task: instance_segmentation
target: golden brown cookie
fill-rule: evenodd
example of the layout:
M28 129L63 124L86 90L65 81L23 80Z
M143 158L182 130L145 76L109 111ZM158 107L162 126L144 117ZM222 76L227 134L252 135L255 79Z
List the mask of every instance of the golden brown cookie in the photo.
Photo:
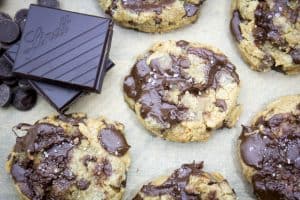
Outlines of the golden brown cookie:
M300 72L300 0L233 0L233 13L231 23L231 29L233 34L238 42L238 46L243 57L249 64L251 68L257 71L266 71L273 70L287 74L295 74Z
M101 6L105 12L111 16L117 22L121 25L125 27L132 28L140 31L147 32L165 32L173 30L184 26L192 23L196 21L198 17L200 7L204 0L99 0Z
M213 130L224 127L233 127L240 113L240 107L237 103L240 85L238 75L233 64L218 49L197 43L191 43L184 41L167 41L157 43L150 48L148 52L138 58L129 75L125 78L124 85L124 90L125 100L136 113L139 119L144 126L154 134L168 140L180 142L203 141L207 140L210 136Z
M222 175L218 173L209 173L202 171L203 163L192 163L182 165L180 169L175 170L170 176L166 176L160 177L153 181L143 186L139 192L132 200L199 200L197 199L206 200L237 200L234 190L230 186L226 179L224 179Z
M271 103L261 112L254 118L250 126L244 126L242 133L239 139L239 154L243 172L248 181L253 185L254 194L261 200L295 200L300 199L300 114L300 95L283 97Z
M14 147L8 158L7 165L7 171L11 174L21 199L30 200L46 199L49 200L59 199L70 200L100 200L105 199L118 200L122 198L125 189L126 179L126 174L130 165L129 148L123 133L124 127L121 123L111 122L103 118L89 119L84 114L74 114L67 116L50 116L38 121L34 125L20 124L15 128L19 131L24 131L25 136L18 136Z

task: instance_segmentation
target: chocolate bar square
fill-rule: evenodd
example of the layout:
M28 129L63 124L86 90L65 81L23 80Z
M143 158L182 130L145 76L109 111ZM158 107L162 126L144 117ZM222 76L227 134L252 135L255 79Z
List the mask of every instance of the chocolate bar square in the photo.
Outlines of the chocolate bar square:
M79 90L66 88L63 87L36 81L29 80L29 82L34 89L43 97L59 112L63 112L72 104L78 99L86 93ZM12 46L5 52L4 56L13 66L19 47L19 43L17 43ZM110 60L108 59L106 63L106 71L107 71L113 67L114 63Z
M106 61L109 53L112 35L113 23L111 19L104 18L61 10L54 8L43 7L35 5L31 5L28 14L27 20L21 40L13 71L19 76L25 78L68 87L95 92L100 92L101 87L105 70Z

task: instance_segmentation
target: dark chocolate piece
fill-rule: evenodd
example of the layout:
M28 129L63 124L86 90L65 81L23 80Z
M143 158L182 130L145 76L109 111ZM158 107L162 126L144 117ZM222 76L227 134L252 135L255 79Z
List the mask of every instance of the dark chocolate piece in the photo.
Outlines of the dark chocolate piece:
M197 5L196 4L188 3L184 3L184 8L186 12L186 16L189 17L195 16L198 12L199 10L200 5L205 1L201 1L203 2L199 2L201 3Z
M37 101L37 93L32 89L26 89L16 88L14 92L13 93L13 99L12 103L15 108L22 111L26 111L29 110L34 107Z
M300 64L300 48L296 49L295 49L290 52L290 54L292 58L294 63L296 64Z
M86 93L79 90L66 88L50 84L45 83L38 81L34 81L28 80L29 84L43 97L57 110L60 112L64 112L68 107L78 99ZM9 62L13 65L19 47L19 43L15 43L10 49L8 49L4 55ZM106 69L107 71L113 67L115 65L114 64L109 58L106 64ZM0 69L0 78L1 76L1 67Z
M0 79L5 80L13 78L12 69L12 64L7 61L4 57L0 57Z
M130 147L127 142L123 134L118 130L112 127L107 127L109 128L102 129L99 134L98 137L99 140L103 148L109 153L116 156L123 156L128 151Z
M300 118L299 114L287 113L273 115L270 119L260 118L250 127L244 127L240 139L241 140L240 151L241 156L245 164L250 166L256 169L254 176L252 177L252 181L255 195L262 200L277 200L288 199L295 200L300 198L300 147Z
M299 13L300 5L298 1L298 5L292 7L289 0L271 1L274 3L271 7L266 0L261 0L258 4L255 11L255 27L253 30L253 37L254 35L256 45L263 45L268 40L273 46L283 48L288 44L285 40L281 35L280 27L276 26L273 22L273 18L280 16L285 16L291 23L295 24L297 20Z
M8 85L4 84L1 84L0 87L0 107L5 107L9 105L11 101L12 94L11 89Z
M14 19L16 23L20 25L21 22L27 19L28 13L28 9L22 9L18 11L15 15Z
M59 8L60 6L59 2L57 1L59 0L37 0L38 5L43 6L55 8Z
M239 42L243 39L242 32L241 34L240 24L242 20L242 16L241 18L240 14L238 10L235 10L233 13L233 14L230 24L232 34L234 35L236 40Z
M72 150L76 145L80 143L81 135L75 134L66 134L63 128L51 124L43 123L39 123L27 128L27 134L22 137L18 137L14 149L15 152L25 153L23 157L14 157L13 164L11 169L11 173L14 180L23 194L30 199L63 199L70 190L71 187L75 186L78 181L68 165L70 159L72 155ZM32 159L34 156L39 161L35 163ZM18 128L22 128L21 124Z
M4 19L5 20L0 20L0 42L7 43L11 43L17 40L20 34L20 30L18 25L14 22L10 20Z
M152 197L157 196L168 195L175 199L189 199L194 200L199 199L199 194L194 194L185 190L188 183L191 175L200 175L204 172L202 171L203 167L203 162L200 163L184 164L178 169L161 185L157 186L149 184L142 187L141 192L148 196ZM143 198L140 197L142 196L137 195L137 196L133 198L138 200Z
M100 92L102 81L111 40L113 23L111 19L104 18L44 7L31 5L26 24L18 52L14 68L14 72L22 77L35 80L42 80L44 82L71 87L88 91Z
M187 91L193 94L198 94L209 88L215 88L219 87L219 78L221 73L228 73L233 78L235 82L239 83L239 79L234 67L228 60L226 56L217 54L210 50L202 48L197 48L189 47L189 43L185 41L179 41L175 44L183 49L189 54L194 54L207 61L206 80L202 85L197 84L180 69L185 68L189 68L190 65L189 60L181 56L176 57L171 55L172 60L168 66L162 66L158 59L153 59L149 65L146 62L147 58L152 54L150 53L136 62L131 71L129 76L126 76L123 87L125 93L128 97L141 104L141 115L143 118L152 117L162 124L169 124L173 125L185 120L186 112L187 108L167 101L163 98L164 91L176 85L180 91L180 95L184 95Z
M0 12L0 20L5 20L3 19L11 20L12 20L12 19L9 14L2 12Z
M221 109L222 112L223 110L223 112L227 110L227 105L225 100L223 99L216 99L215 105Z

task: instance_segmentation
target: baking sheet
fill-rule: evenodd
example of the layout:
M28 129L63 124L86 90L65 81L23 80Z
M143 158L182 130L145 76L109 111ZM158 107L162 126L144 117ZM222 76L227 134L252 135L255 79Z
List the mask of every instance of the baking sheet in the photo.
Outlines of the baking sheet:
M165 34L146 34L123 28L116 25L114 29L114 34L110 56L117 65L109 71L105 79L101 95L94 94L84 97L71 107L70 112L85 112L91 117L102 115L121 122L126 125L126 136L129 143L132 147L130 151L132 159L132 163L128 175L127 187L124 199L131 199L142 184L160 175L167 173L185 163L196 161L205 161L205 171L218 171L225 176L241 200L247 200L254 199L251 193L251 188L242 177L236 153L236 141L241 131L241 124L247 124L253 116L269 102L283 95L300 93L300 76L285 76L276 72L262 73L252 72L241 59L229 30L230 12L230 0L207 0L202 7L200 19L194 24L183 29ZM241 92L239 100L243 107L243 111L236 128L217 131L209 141L205 143L180 144L165 141L151 136L138 122L136 117L123 100L122 87L122 81L134 63L137 55L146 51L153 42L171 39L196 41L213 45L221 49L230 59L236 65L242 84ZM47 115L55 113L54 109L40 97L37 105L30 112L20 112L11 107L7 109L0 109L0 200L13 200L18 199L10 178L6 173L4 169L6 158L15 141L15 137L11 130L12 127L20 122L32 123ZM106 16L98 6L97 0L61 0L61 7L68 10L96 15ZM0 10L13 15L19 9L28 7L30 3L34 4L35 0L0 0Z

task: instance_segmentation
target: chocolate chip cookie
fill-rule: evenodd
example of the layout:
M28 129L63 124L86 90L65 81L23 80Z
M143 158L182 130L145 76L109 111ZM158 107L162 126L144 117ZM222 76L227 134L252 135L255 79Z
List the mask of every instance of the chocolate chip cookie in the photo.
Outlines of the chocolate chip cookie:
M14 147L8 158L7 165L7 170L11 175L18 191L22 199L30 200L45 199L83 200L108 199L116 200L121 199L125 189L126 181L126 176L130 163L130 159L128 151L130 147L127 143L123 133L124 127L121 123L111 122L103 118L89 119L84 114L73 114L68 116L50 116L38 121L34 125L24 124L20 124L13 129L17 134L24 133L24 136L18 136Z
M132 28L140 31L147 32L166 32L192 23L196 21L198 17L200 7L204 0L99 0L101 6L105 11L108 14L117 22L121 25L125 27Z
M242 133L239 139L239 154L243 172L249 182L252 183L254 192L258 199L263 200L295 200L300 199L300 114L300 95L295 96L287 96L279 99L269 105L255 117L250 126L244 126Z
M208 173L203 171L203 162L199 163L195 163L187 164L182 165L179 169L175 170L170 176L164 176L157 179L143 186L137 195L132 200L162 200L166 199L171 200L188 199L192 200L196 199L207 200L233 200L237 199L234 190L230 186L226 179L225 179L218 173Z
M286 74L295 74L300 72L300 0L233 0L233 14L231 22L231 29L233 34L238 42L238 46L243 57L249 64L252 69L263 72L264 71L274 70Z
M136 113L139 119L144 126L154 134L168 140L180 142L203 141L207 140L211 134L212 130L224 127L233 127L240 113L240 107L237 103L237 99L239 92L240 81L234 65L217 49L197 43L190 43L186 41L167 41L157 43L146 53L138 58L130 73L124 80L124 88L125 100Z

